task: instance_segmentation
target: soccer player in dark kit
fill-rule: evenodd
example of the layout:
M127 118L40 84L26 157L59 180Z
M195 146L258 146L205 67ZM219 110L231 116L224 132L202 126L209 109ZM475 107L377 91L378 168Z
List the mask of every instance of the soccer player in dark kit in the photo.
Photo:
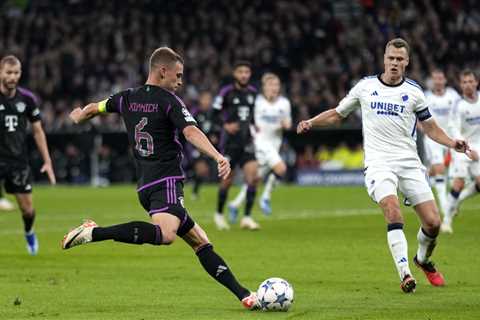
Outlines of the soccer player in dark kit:
M224 154L230 161L232 169L234 171L237 165L242 168L247 189L245 210L245 214L240 223L241 228L252 230L256 230L260 228L259 224L251 218L251 210L254 203L258 181L258 167L255 155L254 144L251 130L254 130L254 106L257 90L249 84L252 72L250 63L246 61L239 61L234 66L233 73L234 83L224 86L216 97L214 102L213 107L217 115L216 120L223 128L220 144L220 147ZM217 210L214 216L214 220L215 224L219 230L228 230L230 227L223 214L224 207L227 200L228 192L233 180L233 173L228 179L221 180L218 193ZM230 220L235 223L237 216L237 210L230 210Z
M70 117L76 124L106 112L119 113L125 122L129 141L132 148L137 169L138 185L137 190L140 202L151 218L151 223L136 221L100 228L93 220L88 220L65 235L62 244L64 250L81 244L109 240L133 244L170 245L179 236L192 247L205 270L217 281L229 289L242 303L245 308L251 309L258 308L257 295L240 285L225 262L214 250L205 232L189 215L183 205L183 183L184 175L180 166L182 148L178 141L178 131L182 132L187 140L204 153L215 159L218 165L219 177L226 178L230 173L230 163L213 147L207 138L196 126L196 122L180 98L173 93L182 85L183 65L183 58L169 48L163 47L155 50L150 58L149 73L146 84L140 87L122 91L101 102L89 104L83 108L77 108L71 112Z
M28 152L26 143L28 122L30 122L34 139L44 163L40 171L47 173L50 183L55 185L56 181L44 131L43 131L37 97L32 92L17 86L21 76L21 62L14 56L10 55L0 59L0 182L3 179L6 192L14 194L23 218L25 235L28 251L32 256L38 253L39 245L36 235L33 230L35 215L32 196L32 173L28 161Z

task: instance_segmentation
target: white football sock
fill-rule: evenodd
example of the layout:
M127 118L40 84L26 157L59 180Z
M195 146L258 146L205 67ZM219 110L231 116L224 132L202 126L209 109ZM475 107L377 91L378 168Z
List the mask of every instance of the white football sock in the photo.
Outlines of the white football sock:
M229 205L235 207L235 208L239 208L241 206L245 199L246 198L247 186L246 184L243 184L240 191L233 201L230 202Z
M408 246L406 238L402 229L395 229L387 232L387 238L389 247L394 261L401 280L407 275L411 275L411 273L408 262Z
M459 196L458 200L460 203L467 199L469 197L477 193L478 192L477 189L476 184L477 183L473 182L469 184L465 186L465 187L461 192Z
M432 238L424 233L423 229L421 228L420 228L417 234L418 245L417 255L417 259L420 263L424 263L428 261L436 245L436 238Z
M444 175L438 175L434 177L434 185L439 203L440 208L443 212L445 210L447 202L447 183Z
M261 198L270 200L272 191L276 181L276 178L274 174L272 173L271 172L268 176L263 192Z

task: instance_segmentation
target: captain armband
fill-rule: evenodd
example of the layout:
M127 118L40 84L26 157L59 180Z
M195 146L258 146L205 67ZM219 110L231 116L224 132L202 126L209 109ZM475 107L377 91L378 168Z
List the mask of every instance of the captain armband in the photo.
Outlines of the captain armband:
M416 117L417 115L418 120L423 121L427 120L432 117L432 116L428 108L426 108L420 111L416 112Z
M105 100L98 102L98 112L101 113L105 113L107 112L106 107L106 106L108 99L105 99Z

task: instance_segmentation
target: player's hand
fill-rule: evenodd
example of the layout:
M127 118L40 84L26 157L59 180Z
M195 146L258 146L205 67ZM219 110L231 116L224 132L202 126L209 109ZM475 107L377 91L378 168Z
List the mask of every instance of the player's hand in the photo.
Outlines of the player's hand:
M455 144L454 147L455 151L456 151L460 153L465 153L470 149L466 141L462 140L455 140Z
M217 159L218 171L218 176L223 179L226 179L230 174L231 170L229 160L222 156Z
M312 126L311 122L309 120L305 120L300 122L297 127L297 134L301 134L310 130Z
M51 163L44 163L40 170L41 173L46 173L50 182L50 184L55 185L56 183L56 178L54 173L53 168Z
M227 132L227 133L232 135L236 133L240 130L240 126L238 122L233 122L229 123L225 123L223 127Z
M81 122L83 118L82 117L82 109L78 107L79 108L76 108L72 111L71 112L69 116L72 121L76 124L77 124Z

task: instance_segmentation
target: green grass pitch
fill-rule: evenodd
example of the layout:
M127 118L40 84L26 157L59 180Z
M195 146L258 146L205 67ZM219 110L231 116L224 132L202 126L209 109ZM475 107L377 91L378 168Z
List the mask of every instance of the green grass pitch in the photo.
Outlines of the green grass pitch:
M216 193L215 186L203 188L201 200L191 201L189 197L190 187L186 187L186 205L195 220L205 228L212 243L244 285L254 290L265 278L276 276L286 278L295 288L295 302L290 311L285 313L252 312L244 309L234 297L205 273L191 249L179 238L171 247L138 246L109 242L90 244L65 251L60 250L60 242L65 232L85 218L94 218L101 226L148 218L137 202L134 186L118 186L101 189L59 186L54 188L36 186L34 195L37 211L36 229L40 242L40 254L35 257L28 256L23 238L21 218L18 212L0 212L0 319L266 319L480 319L480 196L467 201L454 225L455 233L451 236L441 235L434 259L446 278L447 287L431 288L421 272L410 264L418 283L416 294L406 295L399 290L399 280L386 243L386 227L381 214L362 188L347 188L279 187L273 194L274 215L265 219L255 207L254 216L260 220L263 230L256 232L242 231L236 226L229 232L216 231L212 222ZM411 208L403 208L406 218L406 230L411 260L415 252L418 222Z

